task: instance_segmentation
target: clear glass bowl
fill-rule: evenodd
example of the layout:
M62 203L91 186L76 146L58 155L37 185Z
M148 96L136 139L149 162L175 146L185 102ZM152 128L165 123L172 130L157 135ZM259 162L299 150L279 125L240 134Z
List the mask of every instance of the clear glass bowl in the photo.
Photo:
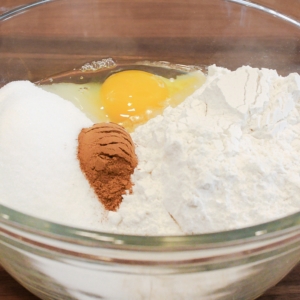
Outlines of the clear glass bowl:
M118 235L91 231L54 224L21 213L0 205L0 263L15 278L30 291L42 299L250 299L254 299L275 284L298 263L300 255L300 213L271 222L248 228L204 235L151 237ZM53 1L44 1L15 8L0 15L0 86L13 80L26 79L34 81L81 66L86 62L111 57L119 63L145 60L154 61L166 61L179 64L205 66L214 64L232 69L245 65L277 69L280 74L285 75L291 72L300 72L299 50L300 25L295 16L287 16L280 13L280 5L271 9L246 1L198 0L179 1L174 0L152 1L57 0Z

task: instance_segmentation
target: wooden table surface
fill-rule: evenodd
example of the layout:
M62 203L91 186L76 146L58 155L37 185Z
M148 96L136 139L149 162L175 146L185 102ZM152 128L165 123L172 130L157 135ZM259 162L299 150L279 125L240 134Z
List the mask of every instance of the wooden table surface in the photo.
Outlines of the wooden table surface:
M300 264L294 270L279 283L268 291L258 299L263 300L274 299L278 300L280 299L284 300L291 299L300 299ZM0 266L0 299L11 300L32 300L39 299L30 293L20 285ZM299 18L300 4L300 0L289 0L285 1L281 0L260 0L262 1L252 1L267 5L267 6L280 8L281 11L293 17ZM29 0L0 0L0 14L1 14L13 8L23 4L33 2Z

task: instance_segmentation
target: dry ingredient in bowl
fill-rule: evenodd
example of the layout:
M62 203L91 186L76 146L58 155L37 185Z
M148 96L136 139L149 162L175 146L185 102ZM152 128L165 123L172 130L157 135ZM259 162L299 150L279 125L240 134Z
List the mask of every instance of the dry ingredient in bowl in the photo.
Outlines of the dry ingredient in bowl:
M131 135L136 147L138 164L131 179L133 183L132 194L124 195L118 211L108 211L101 205L80 169L77 157L77 138L81 128L89 127L92 123L79 110L59 97L41 90L28 82L17 82L9 84L0 90L0 202L23 212L60 223L97 230L130 234L157 235L203 233L244 227L275 219L300 210L300 200L298 196L300 189L300 114L300 76L295 73L282 78L273 70L242 67L233 72L214 66L209 66L206 83L192 95L175 108L168 107L163 114L138 127Z
M130 178L137 164L137 160L132 139L122 126L112 123L98 123L91 127L82 129L78 138L78 157L81 168L93 188L99 199L107 210L114 211L118 208L126 191L131 191L132 182Z
M162 116L153 119L143 126L138 127L132 135L134 141L138 146L136 150L139 164L133 177L134 186L133 195L126 196L121 211L123 223L126 223L128 216L132 214L130 206L133 201L140 209L139 215L142 215L140 223L144 223L152 203L159 202L172 215L184 233L212 232L244 227L264 222L296 212L300 210L300 118L299 114L300 88L300 75L292 74L284 78L277 75L276 71L272 70L243 67L233 72L212 66L208 70L207 82L195 93L175 109L167 108Z

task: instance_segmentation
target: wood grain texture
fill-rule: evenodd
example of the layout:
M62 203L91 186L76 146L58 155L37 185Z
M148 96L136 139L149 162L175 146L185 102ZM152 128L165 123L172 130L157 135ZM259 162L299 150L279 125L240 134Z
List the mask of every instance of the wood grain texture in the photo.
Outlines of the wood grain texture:
M99 55L103 57L107 56L105 45L110 36L117 34L122 37L122 49L114 46L115 56L126 52L126 47L131 47L131 36L138 42L137 55L141 50L154 60L166 54L167 50L161 48L157 58L151 54L153 50L158 48L155 42L160 43L159 38L168 38L177 52L176 55L190 51L190 55L196 55L200 50L203 54L203 63L208 63L213 59L219 59L210 57L210 47L219 47L220 51L232 51L232 67L236 60L235 50L237 54L241 48L230 48L230 44L234 44L234 36L239 34L237 25L239 20L232 19L231 25L226 23L228 43L228 49L224 49L224 45L216 39L214 45L209 45L205 43L207 37L211 35L218 35L220 31L224 30L224 20L220 19L218 23L214 23L198 43L194 45L193 49L188 48L189 43L188 39L193 39L198 33L198 28L193 27L193 23L186 23L182 21L182 16L187 13L185 5L181 3L183 7L178 11L173 11L170 15L174 16L174 20L170 19L163 22L157 22L157 27L149 27L147 22L148 12L147 5L141 11L138 1L133 1L137 4L136 15L127 15L128 19L133 18L145 31L145 37L135 36L134 26L130 27L126 24L111 24L110 30L105 30L105 36L101 36L101 28L95 28L94 33L95 40L88 52L85 48L85 40L78 41L76 38L91 30L89 26L93 26L92 18L112 18L104 13L106 6L118 2L117 8L126 15L126 6L124 1L107 1L103 4L99 3L92 16L86 14L83 6L78 4L80 0L73 0L72 5L68 8L73 16L86 19L85 27L74 27L61 19L61 13L65 3L57 4L59 10L55 16L49 14L46 18L53 18L57 20L48 31L31 23L29 30L16 26L11 26L8 21L0 32L0 44L3 52L0 58L0 67L7 66L7 70L13 64L19 68L20 78L28 76L30 72L34 73L33 80L41 79L41 76L45 76L62 71L61 67L65 62L69 51L75 52L73 63L79 65L97 58ZM264 294L258 300L285 300L300 299L300 264L279 283ZM36 300L39 299L30 293L20 285L0 266L0 299L9 300ZM259 3L280 11L294 18L299 18L300 6L300 0L258 0L253 2ZM281 41L282 46L277 53L279 67L287 63L281 59L282 53L287 49L295 48L298 54L295 58L295 63L300 64L299 45L294 44L286 34ZM23 4L35 2L28 0L0 0L0 14L4 13ZM268 46L268 29L257 23L256 31L250 33L245 42L251 43L251 35L260 36L263 40L261 45ZM65 50L65 54L61 54L51 41L40 35L41 31L51 34L55 33ZM40 63L53 58L52 69L47 73L40 69ZM209 18L210 14L204 11L195 12L195 18ZM45 51L37 57L34 46L38 46ZM251 48L253 53L244 53L249 56L260 50L256 44ZM181 22L175 33L172 29L175 20ZM65 35L72 35L74 39L64 43ZM150 46L146 37L155 38ZM278 29L270 34L280 35L280 27ZM33 48L30 41L31 36L36 40ZM165 11L157 11L157 16L165 13ZM10 39L10 35L18 36L18 39ZM47 10L47 6L38 8L42 11ZM165 10L174 9L166 4ZM180 62L184 63L185 56L183 54ZM43 20L40 20L39 25L43 27ZM25 14L20 15L20 19L25 18ZM294 35L295 31L291 30L290 36ZM31 64L31 69L27 69L27 64ZM189 37L184 34L188 29ZM69 70L73 65L65 66ZM193 1L188 2L193 6ZM36 37L41 37L37 42ZM203 50L204 44L207 51ZM20 48L20 52L14 50ZM102 53L98 54L101 48Z
M3 269L1 265L0 266L0 299L7 300L35 300L39 299L29 292L24 288L16 281Z
M0 29L0 86L12 80L28 79L34 82L71 69L100 58L111 57L115 59L150 60L161 60L184 64L207 65L216 64L233 70L245 64L253 67L276 68L282 76L294 71L296 66L300 69L299 41L295 37L300 35L298 28L289 24L284 25L275 18L260 11L246 8L239 5L230 5L227 1L209 0L200 0L207 5L207 11L198 6L199 0L175 1L177 5L170 5L170 0L134 0L129 11L127 0L102 1L92 0L79 0L65 1L61 0L38 6L31 10L3 22ZM298 0L289 0L290 11L294 13L294 8L299 7ZM276 5L275 1L271 1L272 7Z

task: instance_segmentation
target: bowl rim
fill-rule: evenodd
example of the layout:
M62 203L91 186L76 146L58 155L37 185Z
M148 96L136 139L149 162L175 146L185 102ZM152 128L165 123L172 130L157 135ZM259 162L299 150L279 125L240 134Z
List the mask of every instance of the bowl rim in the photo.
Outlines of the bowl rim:
M114 247L119 248L125 245L128 247L146 247L150 249L174 249L178 248L185 249L194 249L203 246L216 246L220 244L225 244L229 245L251 241L263 238L264 239L279 236L283 234L287 231L295 231L300 232L300 212L295 213L275 220L247 227L232 230L201 234L187 235L161 236L147 236L110 233L68 226L48 221L28 215L0 204L0 233L12 229L16 229L28 233L36 234L36 235L83 245L90 244L101 247ZM245 0L222 0L237 4L257 9L282 19L300 28L300 21L299 21L267 7ZM40 0L35 2L16 7L0 15L0 23L39 5L63 0Z
M273 9L265 6L258 3L255 3L250 0L222 0L225 2L231 2L240 5L256 9L272 15L275 17L279 18L292 24L295 25L300 28L300 20L297 20L291 17L281 13L280 12ZM62 0L39 0L32 3L22 5L15 7L12 9L7 11L2 14L0 14L0 22L8 19L26 11L37 6L58 1L64 1Z
M60 1L58 0L38 0L38 1L23 5L17 6L7 11L2 14L0 14L0 22L6 20L7 20L17 15L25 12L25 11L40 5L57 1Z
M252 226L231 230L200 234L186 235L172 235L150 236L123 234L118 234L92 230L60 224L49 221L25 214L0 204L0 234L16 230L26 233L33 234L37 236L44 237L59 241L64 241L73 244L82 245L105 248L136 248L161 251L166 250L192 250L202 248L218 248L221 246L230 246L240 244L250 243L254 241L271 239L282 236L290 232L300 233L300 212L295 213L282 218Z

